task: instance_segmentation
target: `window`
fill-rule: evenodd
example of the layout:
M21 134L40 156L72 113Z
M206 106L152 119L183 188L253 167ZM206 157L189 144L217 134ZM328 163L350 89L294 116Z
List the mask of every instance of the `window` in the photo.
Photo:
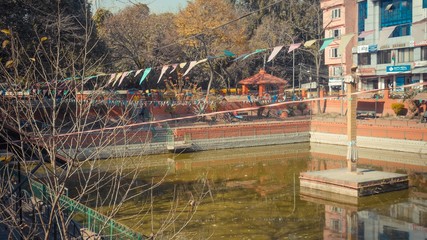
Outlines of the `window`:
M331 206L331 212L340 213L342 212L342 209L335 206Z
M377 64L386 64L391 63L391 50L386 50L384 51L378 51L377 54Z
M342 76L342 67L330 67L330 76Z
M335 8L337 9L332 9L332 13L331 18L333 19L340 18L340 8Z
M342 228L341 227L341 221L338 219L331 219L331 230L335 232L341 232Z
M364 31L365 31L365 20L367 19L368 11L367 5L367 1L366 0L364 1L358 2L358 32L359 34Z
M427 0L423 0L423 8L427 8Z
M334 29L329 31L331 32L329 33L330 37L338 38L341 34L341 29Z
M381 17L380 26L382 28L392 26L397 26L391 37L395 37L404 36L410 35L410 30L412 22L412 0L383 0L380 5L381 9L380 13Z
M338 52L338 48L331 48L329 53L329 57L332 58L336 58L340 57L340 54Z
M413 60L413 49L411 48L406 48L404 49L399 49L398 52L398 61L399 63L412 62Z
M423 60L427 60L427 46L423 46L425 47L421 47L421 58L419 59Z
M391 35L391 37L407 36L411 35L411 24L405 24L407 25L402 25L396 26L396 27Z
M358 65L370 65L371 63L371 54L369 53L361 53L359 54L358 55Z

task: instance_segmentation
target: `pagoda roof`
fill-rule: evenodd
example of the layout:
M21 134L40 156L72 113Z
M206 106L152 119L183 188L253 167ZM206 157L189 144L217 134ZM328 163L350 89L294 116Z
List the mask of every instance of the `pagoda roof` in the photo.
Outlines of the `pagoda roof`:
M288 81L278 77L272 76L274 75L269 74L263 69L261 69L257 74L250 77L242 80L238 82L238 84L243 85L269 85L267 84L274 85L285 85L289 82Z

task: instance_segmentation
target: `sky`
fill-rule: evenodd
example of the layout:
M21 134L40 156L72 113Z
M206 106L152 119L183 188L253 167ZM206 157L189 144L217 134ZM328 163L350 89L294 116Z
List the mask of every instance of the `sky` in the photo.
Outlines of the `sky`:
M119 10L124 8L132 3L141 3L148 4L149 8L152 13L178 12L180 8L184 8L186 5L188 0L92 0L93 11L96 11L96 9L102 7L107 9L113 12L117 12Z

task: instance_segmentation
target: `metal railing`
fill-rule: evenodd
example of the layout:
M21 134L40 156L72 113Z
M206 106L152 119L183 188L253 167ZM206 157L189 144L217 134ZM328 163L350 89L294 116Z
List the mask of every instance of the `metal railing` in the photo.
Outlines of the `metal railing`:
M138 233L127 227L100 213L95 210L84 205L62 194L59 199L59 204L72 214L81 214L85 217L86 221L84 225L86 227L91 231L100 235L107 239L135 239L140 240L145 239L144 235ZM39 182L31 181L31 189L35 197L39 198L43 202L47 202L52 197L52 193L47 186Z

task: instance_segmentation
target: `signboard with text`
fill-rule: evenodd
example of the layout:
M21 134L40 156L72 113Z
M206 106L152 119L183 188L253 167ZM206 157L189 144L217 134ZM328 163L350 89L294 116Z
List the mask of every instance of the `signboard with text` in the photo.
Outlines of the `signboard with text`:
M377 45L375 44L373 45L361 45L357 47L357 53L370 53L377 52Z
M387 66L386 68L386 72L388 73L392 73L407 72L411 70L411 65L399 65L397 66Z

